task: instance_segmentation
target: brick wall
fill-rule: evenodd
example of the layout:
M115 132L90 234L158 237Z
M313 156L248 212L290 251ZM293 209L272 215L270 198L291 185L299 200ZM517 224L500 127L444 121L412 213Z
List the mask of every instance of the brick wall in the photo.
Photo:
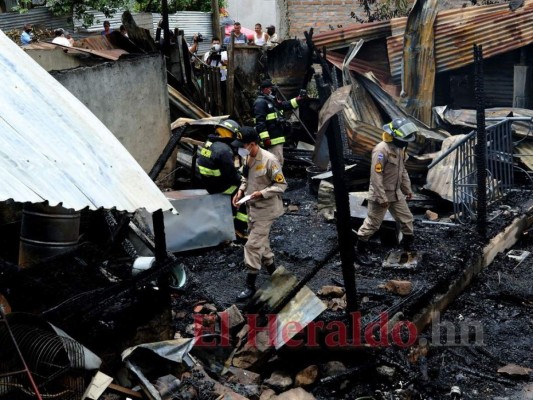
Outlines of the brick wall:
M355 19L351 17L351 11L361 18L365 18L359 0L278 0L278 8L280 12L281 21L280 25L282 37L300 38L304 38L304 31L308 31L312 26L315 34L333 29L338 29L340 24L343 27L358 23ZM470 0L439 0L438 4L439 10L453 8L459 8L464 5L471 6Z
M287 0L288 34L291 37L304 38L304 31L308 31L312 26L315 33L323 32L331 29L331 27L337 29L338 25L347 26L356 22L350 15L351 11L359 13L359 0Z

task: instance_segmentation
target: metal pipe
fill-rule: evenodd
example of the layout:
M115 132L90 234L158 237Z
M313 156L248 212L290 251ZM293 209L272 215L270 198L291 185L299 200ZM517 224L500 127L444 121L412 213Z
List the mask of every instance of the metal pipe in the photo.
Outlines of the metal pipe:
M429 170L441 161L456 149L459 147L468 140L475 135L476 131L472 131L464 137L464 138L457 142L452 146L444 153L440 156L433 160L431 164L428 167Z

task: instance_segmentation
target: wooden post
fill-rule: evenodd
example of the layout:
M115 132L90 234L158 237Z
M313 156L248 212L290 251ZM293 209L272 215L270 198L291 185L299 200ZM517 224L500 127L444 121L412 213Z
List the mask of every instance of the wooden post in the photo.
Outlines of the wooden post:
M230 115L234 113L234 83L235 85L234 78L234 69L235 71L234 64L235 66L234 59L234 35L235 34L231 33L231 41L228 47L228 66L227 70L226 91L227 89L226 96L226 112Z
M219 4L218 0L211 0L212 18L212 26L213 36L217 36L220 31L220 21ZM222 44L224 37L220 37L221 41Z

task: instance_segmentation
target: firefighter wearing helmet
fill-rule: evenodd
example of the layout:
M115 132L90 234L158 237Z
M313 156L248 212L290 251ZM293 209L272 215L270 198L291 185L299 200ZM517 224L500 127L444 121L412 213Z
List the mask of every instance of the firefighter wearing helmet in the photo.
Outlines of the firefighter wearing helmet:
M198 174L201 178L202 183L205 188L210 194L221 193L232 197L241 183L241 176L234 164L235 151L231 145L236 138L240 128L239 124L232 120L226 120L218 123L215 128L215 134L209 135L207 140L202 148L198 150L196 168ZM244 238L248 221L245 208L238 210L234 208L234 222L236 234Z
M369 256L368 243L371 236L379 230L387 210L399 224L403 237L402 244L405 251L411 251L413 242L413 216L408 207L407 202L412 196L411 185L409 177L405 167L405 162L408 157L406 151L407 145L415 140L418 129L414 123L405 118L397 118L383 127L382 141L375 146L372 152L372 157L368 203L368 214L357 233L357 260L360 264L367 265L372 264Z

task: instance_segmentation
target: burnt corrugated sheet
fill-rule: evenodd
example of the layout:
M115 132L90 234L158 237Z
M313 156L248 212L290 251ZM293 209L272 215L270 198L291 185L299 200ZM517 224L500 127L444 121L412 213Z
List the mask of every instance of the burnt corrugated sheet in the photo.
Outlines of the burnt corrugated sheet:
M514 67L520 60L519 50L514 51L484 60L484 78L485 108L513 106L514 72ZM435 89L435 105L449 105L456 108L475 108L476 104L474 86L474 73L473 64L453 71L450 71L437 75L438 84Z
M431 108L433 104L433 97L435 82L434 22L437 14L437 0L428 0L423 2L416 2L408 16L404 39L405 43L403 51L403 78L402 87L405 95L400 99L407 113L428 125L432 122Z
M469 7L444 11L439 12L435 24L435 45L436 73L457 69L473 62L472 44L482 45L485 59L523 47L533 42L533 0L526 0L523 6L515 11L510 11L508 3L483 6ZM401 18L390 21L393 35L387 39L390 68L393 80L399 83L402 69L403 33L405 28L406 18Z
M352 43L362 39L366 42L381 38L385 38L391 34L390 21L378 21L374 22L361 24L357 24L344 28L318 34L313 37L313 42L319 49L324 46L328 49L332 50L348 46Z
M214 36L220 36L219 32L214 35L212 27L212 13L193 11L181 11L174 14L169 14L169 27L172 31L176 28L184 31L184 35L186 40L189 44L193 44L193 36L197 33L201 33L205 41L199 43L198 50L198 54L202 54L208 51L211 47L211 39ZM154 35L157 28L157 24L161 19L161 14L152 14L153 18L153 23Z
M48 7L38 7L30 9L27 13L22 14L15 12L0 13L0 29L5 32L11 30L22 30L23 26L27 23L44 27L50 29L63 28L67 30L71 30L73 26L68 21L68 16L55 16L49 11Z
M160 190L113 134L89 109L18 46L0 31L0 138L0 201L8 201L39 203L46 201L52 206L60 204L65 208L77 210L85 209L114 208L131 212L143 207L152 212L160 209L167 210L174 209Z

